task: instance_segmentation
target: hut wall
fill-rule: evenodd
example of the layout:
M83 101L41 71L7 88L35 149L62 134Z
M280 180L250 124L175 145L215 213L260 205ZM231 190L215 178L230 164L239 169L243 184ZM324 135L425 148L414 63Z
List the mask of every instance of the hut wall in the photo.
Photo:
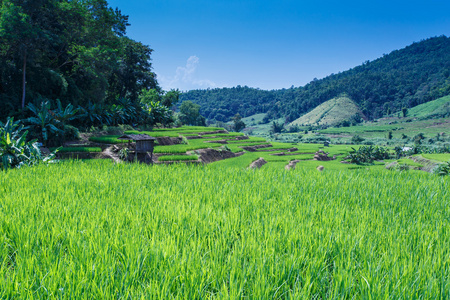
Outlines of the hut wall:
M136 152L140 153L147 152L153 152L153 146L154 142L152 141L136 141Z

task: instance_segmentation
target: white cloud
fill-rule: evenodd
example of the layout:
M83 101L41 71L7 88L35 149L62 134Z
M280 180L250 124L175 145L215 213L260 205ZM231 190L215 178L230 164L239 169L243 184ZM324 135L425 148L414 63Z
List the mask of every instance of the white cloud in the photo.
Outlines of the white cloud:
M181 66L176 68L175 76L171 77L167 77L158 73L158 80L161 86L165 90L175 89L186 90L195 89L212 88L217 86L213 81L206 79L197 79L195 73L200 60L197 56L190 56L187 61L185 66Z

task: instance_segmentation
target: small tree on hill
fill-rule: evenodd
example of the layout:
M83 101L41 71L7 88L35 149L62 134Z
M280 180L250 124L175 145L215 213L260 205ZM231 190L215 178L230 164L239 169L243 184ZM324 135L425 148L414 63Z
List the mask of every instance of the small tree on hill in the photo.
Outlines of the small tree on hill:
M247 125L243 122L241 117L239 113L237 113L233 118L234 125L233 126L234 131L238 132L245 128L246 126Z
M200 105L196 104L191 101L185 101L181 104L180 108L179 119L183 124L189 125L206 126L205 119L204 117L200 115Z
M407 117L408 109L405 107L403 107L402 110L403 117Z

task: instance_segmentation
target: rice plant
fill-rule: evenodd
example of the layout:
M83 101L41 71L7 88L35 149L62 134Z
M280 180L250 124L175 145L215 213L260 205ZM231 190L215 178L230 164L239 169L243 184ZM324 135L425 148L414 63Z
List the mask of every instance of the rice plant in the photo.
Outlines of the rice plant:
M59 152L63 153L70 152L102 152L102 149L99 147L63 147L59 149Z
M228 299L233 298L268 299L386 299L448 299L450 295L450 178L411 172L389 172L373 169L320 172L299 168L289 172L268 167L256 170L207 166L116 164L95 161L88 163L78 161L27 168L0 174L0 298L145 299Z
M165 155L167 156L162 156L158 157L158 161L196 161L198 160L198 156L196 155Z
M128 143L128 141L126 140L120 140L117 138L121 136L119 135L110 135L106 136L94 136L89 138L89 141L96 142L94 143L113 144Z

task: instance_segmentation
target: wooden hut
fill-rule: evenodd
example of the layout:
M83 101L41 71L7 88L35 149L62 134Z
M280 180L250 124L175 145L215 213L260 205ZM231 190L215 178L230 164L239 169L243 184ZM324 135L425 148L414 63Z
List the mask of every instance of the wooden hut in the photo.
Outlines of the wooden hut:
M145 134L125 134L118 138L118 139L131 141L132 140L136 143L135 152L137 157L139 157L139 154L144 154L144 161L147 162L147 160L148 156L150 160L150 164L152 161L152 157L154 146L155 138Z

